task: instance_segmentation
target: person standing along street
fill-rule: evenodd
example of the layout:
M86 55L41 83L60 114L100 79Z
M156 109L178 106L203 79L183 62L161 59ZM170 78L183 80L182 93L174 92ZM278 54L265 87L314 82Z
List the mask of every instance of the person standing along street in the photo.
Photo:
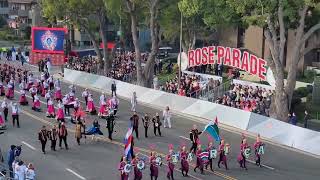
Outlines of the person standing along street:
M14 157L14 152L16 147L15 145L11 145L10 148L9 152L8 150L7 162L10 172L10 176L11 178L15 177L13 175L13 169L12 165L14 161L15 155Z
M17 103L13 103L13 105L11 102L11 106L12 114L11 112L12 116L12 119L13 127L15 126L15 122L17 122L17 127L20 128L19 118L20 108L19 108Z
M46 130L46 126L43 126L39 133L38 134L38 140L40 141L42 148L41 148L43 153L46 154L46 153L45 149L48 137L48 131Z
M3 103L2 101L1 107L3 110L4 118L6 123L8 120L8 104L6 98L4 98Z
M49 74L50 76L51 74L51 62L50 58L47 58L46 65L47 71Z
M131 99L131 111L135 112L136 110L137 102L138 104L137 99L136 92L133 92L133 95Z
M308 128L308 120L312 118L311 117L308 112L309 111L305 110L304 123L304 128Z
M83 125L80 120L78 120L75 127L75 137L78 145L80 145L80 140L82 137L83 130L82 129Z
M53 124L53 127L48 133L49 138L51 142L51 150L56 151L56 144L58 135L58 131L55 124L54 126Z
M117 96L116 91L117 87L116 89L116 84L114 80L111 85L112 96L111 94L112 98L113 96Z
M37 176L35 174L34 167L32 163L29 163L27 168L25 172L25 176L26 180L35 180L35 176Z
M193 125L193 127L190 132L189 135L190 133L190 140L192 143L192 147L190 148L190 152L194 152L192 153L196 154L196 152L198 145L199 136L202 132L201 131L199 132L196 125Z
M145 131L145 138L148 138L148 129L150 122L150 118L146 112L145 115L142 119L143 124Z
M133 128L133 131L135 131L136 137L138 140L139 138L139 131L138 133L139 125L139 117L135 111L133 115L130 119L131 123L131 124Z
M156 114L153 118L152 120L154 129L154 135L157 136L157 130L160 137L161 135L161 130L160 128L162 125L159 114L157 112Z
M82 96L85 100L85 105L87 106L88 105L88 101L89 93L87 88L82 92Z
M290 119L290 123L293 125L297 125L297 118L294 112L293 111L291 118Z
M59 124L59 146L62 150L62 141L64 141L65 147L68 151L67 136L68 134L67 129L64 123L63 122Z
M171 113L168 105L165 110L163 112L164 128L166 128L168 125L168 128L171 128Z

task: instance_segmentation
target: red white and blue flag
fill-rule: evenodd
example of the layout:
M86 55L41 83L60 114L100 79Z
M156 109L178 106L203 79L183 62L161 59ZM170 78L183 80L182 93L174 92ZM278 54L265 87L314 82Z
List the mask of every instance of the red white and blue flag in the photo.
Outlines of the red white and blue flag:
M125 146L124 150L124 154L127 159L129 159L131 155L132 148L133 148L132 144L133 138L133 128L132 126L130 127L129 128L125 136L124 142Z

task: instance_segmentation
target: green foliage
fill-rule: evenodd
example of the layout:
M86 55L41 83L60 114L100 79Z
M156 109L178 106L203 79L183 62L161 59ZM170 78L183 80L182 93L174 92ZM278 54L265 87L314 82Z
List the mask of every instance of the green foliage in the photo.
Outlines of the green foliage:
M7 25L7 23L6 19L2 16L0 16L0 28L1 28L6 25Z
M306 88L308 87L301 87L297 88L294 92L294 95L293 96L298 98L307 97L308 94L310 93L308 89Z

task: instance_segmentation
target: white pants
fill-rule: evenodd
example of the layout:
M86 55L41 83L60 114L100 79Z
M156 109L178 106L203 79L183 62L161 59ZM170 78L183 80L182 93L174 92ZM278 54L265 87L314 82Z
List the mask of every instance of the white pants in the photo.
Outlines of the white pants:
M132 112L136 111L136 103L132 103L131 106L131 111L134 111Z
M169 117L165 117L164 120L164 125L165 129L167 126L167 124L170 129L171 127L171 118Z

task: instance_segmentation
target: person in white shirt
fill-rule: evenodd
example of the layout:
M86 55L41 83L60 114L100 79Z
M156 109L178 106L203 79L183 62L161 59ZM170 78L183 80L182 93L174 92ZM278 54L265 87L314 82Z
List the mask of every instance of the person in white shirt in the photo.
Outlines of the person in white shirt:
M134 91L131 99L131 111L134 112L136 111L136 107L138 102L137 101L136 91L135 93Z
M35 180L35 175L36 177L34 169L33 164L29 163L28 166L28 167L25 172L25 180Z
M15 122L17 122L17 127L20 128L19 117L20 110L17 103L13 103L13 105L11 102L12 117L13 127L15 126Z
M83 91L82 96L85 100L85 101L86 107L88 103L88 99L89 93L87 88Z
M15 167L14 171L15 173L15 178L13 179L18 180L25 180L25 173L27 169L27 168L23 161L20 161Z
M8 121L8 117L7 119L8 115L8 104L6 100L8 99L4 98L4 100L1 105L1 107L3 110L4 118L6 123Z
M167 106L165 110L163 112L164 128L166 128L167 126L168 125L168 128L171 128L171 113L169 107Z

